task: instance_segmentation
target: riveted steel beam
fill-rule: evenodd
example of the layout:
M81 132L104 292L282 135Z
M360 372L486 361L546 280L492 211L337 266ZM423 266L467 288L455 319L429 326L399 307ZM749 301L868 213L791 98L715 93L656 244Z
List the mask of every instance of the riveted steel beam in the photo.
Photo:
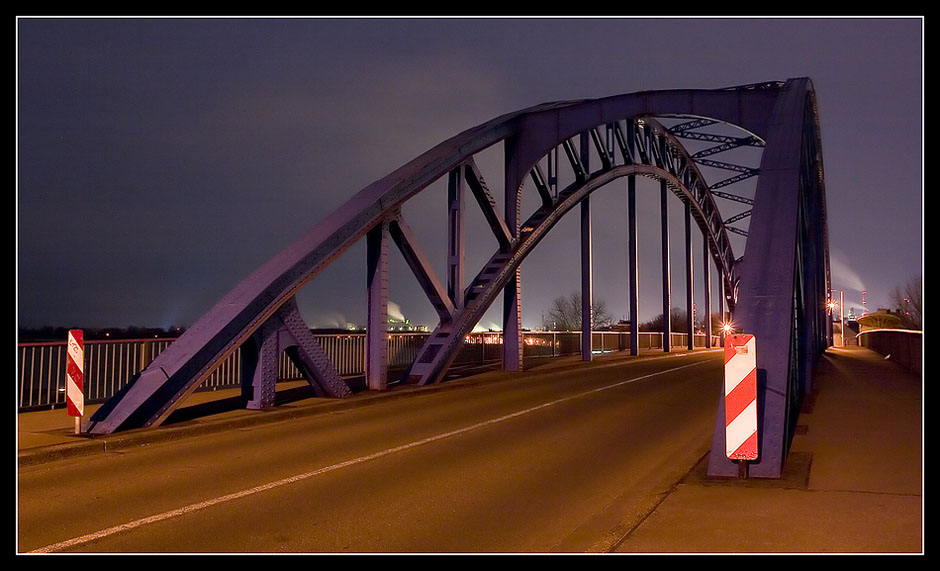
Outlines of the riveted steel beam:
M389 234L398 247L403 257L415 276L421 288L442 321L448 321L452 319L455 311L455 306L444 287L438 279L429 261L420 248L410 228L405 222L400 213L395 217L391 218L389 224Z
M719 191L717 193L713 188L711 194L714 196L750 205L754 203L753 199Z
M296 301L292 299L283 305L277 313L278 321L279 343L290 359L319 396L333 398L343 398L349 396L353 393L333 365L328 356L316 340L300 314Z
M719 121L712 119L702 118L698 118L670 127L670 131L678 136L682 136L682 134L688 131L706 126L712 125L718 123Z
M748 210L743 212L729 218L724 221L725 226L734 223L751 216L752 210Z
M531 171L530 175L534 185L540 197L543 208L551 208L555 198L546 181L546 178L542 171L540 165L536 164Z
M581 202L581 345L582 361L591 361L593 356L592 347L593 316L592 312L593 298L593 263L590 197L585 197ZM589 161L588 137L582 133L581 140L581 150L582 162L585 173L590 172Z
M448 247L447 270L447 296L450 300L453 311L458 310L464 306L463 288L465 259L463 215L464 205L464 184L465 180L458 168L449 172L448 187Z
M301 316L293 298L283 305L275 315L268 319L242 347L241 362L242 396L246 399L248 409L266 409L274 405L278 375L279 356L282 352L286 354L318 396L341 398L352 393L311 333Z
M663 321L662 325L663 347L663 352L670 352L671 348L671 287L670 246L668 216L668 199L669 193L667 183L663 179L660 183L661 244L662 276L662 307Z
M733 317L736 329L755 336L757 342L759 458L749 466L750 477L777 478L781 476L801 400L809 385L813 362L824 347L825 293L828 282L828 249L821 155L819 151L819 131L812 85L807 78L789 81L776 98L772 128L763 138L768 142L763 152L750 225L761 230L750 234L741 264L739 289ZM739 468L724 456L724 399L720 398L708 470L712 476L734 476Z
M742 166L720 161L708 160L696 160L697 163L706 166L745 173L752 173L757 174L757 170L750 167Z
M372 390L385 390L387 386L388 351L387 337L388 315L388 257L389 219L386 218L367 233L367 314L366 337L366 386Z
M473 161L469 161L463 166L467 183L478 203L485 218L499 243L501 248L508 249L513 239L513 235L506 222L499 213L494 199L485 182L481 173Z
M711 266L709 258L708 244L703 241L703 291L705 335L705 346L707 349L712 347L712 332L711 299L712 288L711 279Z
M694 349L694 319L695 315L694 308L693 258L692 251L692 238L691 207L687 202L684 206L684 233L685 243L686 297L687 319L686 325L687 341L687 347L690 351Z
M758 175L759 171L756 169L750 169L740 174L718 182L711 185L712 192L713 191L718 188L722 188L742 181Z

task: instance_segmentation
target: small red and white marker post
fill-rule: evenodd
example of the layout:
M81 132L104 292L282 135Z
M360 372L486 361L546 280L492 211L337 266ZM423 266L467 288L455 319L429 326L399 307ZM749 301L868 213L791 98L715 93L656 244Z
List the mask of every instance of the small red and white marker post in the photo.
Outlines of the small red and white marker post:
M725 338L725 369L724 388L725 396L726 454L729 459L737 461L739 466L739 477L747 478L747 462L758 458L756 337L752 335L742 334L732 334Z
M75 417L75 433L79 435L81 426L81 418L83 414L83 330L69 330L67 345L67 379L66 390L68 415Z

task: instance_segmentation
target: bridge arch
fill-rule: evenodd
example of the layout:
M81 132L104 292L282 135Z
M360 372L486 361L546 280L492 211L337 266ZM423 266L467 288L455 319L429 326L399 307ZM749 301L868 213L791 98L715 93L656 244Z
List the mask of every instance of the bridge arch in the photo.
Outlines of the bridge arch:
M500 294L504 296L505 367L518 368L522 357L518 266L561 217L599 188L618 178L644 176L659 180L683 201L699 227L727 292L752 291L746 280L751 256L736 260L715 198L719 195L698 169L703 160L689 152L678 139L693 136L696 126L719 122L737 126L748 136L718 142L717 149L767 144L759 171L784 161L790 169L794 147L798 154L807 149L807 123L818 136L811 85L804 79L715 90L675 90L640 92L598 99L548 103L501 116L452 137L360 191L340 208L241 282L89 419L82 431L92 435L161 424L175 407L239 347L251 353L242 369L243 383L254 391L252 403L260 408L269 405L273 384L268 368L271 354L287 347L320 395L344 397L350 393L298 315L293 295L361 238L367 240L369 285L367 377L376 389L385 386L384 324L387 316L387 253L389 241L396 243L441 320L408 372L410 382L427 383L439 381L465 335ZM459 252L449 262L445 282L435 275L400 211L411 198L446 176L452 197L467 189L477 201L499 245L496 252L465 288ZM504 213L500 211L473 158L500 143L504 149ZM519 206L524 185L531 180L542 205L529 219L522 220ZM787 231L793 233L807 214L820 213L817 197L796 208L797 217ZM573 182L557 189L558 153L563 151ZM774 265L803 243L794 236L792 242L771 257ZM810 181L783 181L774 173L774 184L810 188ZM819 272L813 274L812 292L828 282L828 265L822 281ZM660 117L689 119L680 126L663 127ZM771 248L762 225L757 248ZM760 208L762 224L772 226L767 207ZM757 168L740 172L743 178L757 175ZM739 301L736 293L728 300L730 309ZM803 116L808 93L811 113ZM816 246L825 243L811 230ZM813 262L828 261L827 252ZM802 178L813 168L803 165ZM792 354L790 339L785 352Z
M514 241L497 249L465 289L463 309L454 312L449 320L445 318L433 332L406 375L410 383L423 384L437 382L443 375L455 357L464 338L482 318L513 278L523 262L562 217L581 204L595 191L620 178L642 176L659 181L686 205L706 239L707 246L719 268L727 267L726 278L729 288L734 288L733 259L729 248L719 247L727 244L717 209L709 197L700 175L663 164L662 168L654 164L634 163L615 165L606 160L604 166L589 176L585 173L552 197L537 164L530 172L540 193L544 198L542 207L520 225L519 232ZM581 165L576 158L574 164Z

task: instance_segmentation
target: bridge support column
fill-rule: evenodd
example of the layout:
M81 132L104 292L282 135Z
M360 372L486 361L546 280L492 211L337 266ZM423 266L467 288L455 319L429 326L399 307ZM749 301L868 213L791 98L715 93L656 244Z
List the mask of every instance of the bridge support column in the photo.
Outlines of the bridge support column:
M776 478L781 477L798 416L804 389L808 387L806 376L817 356L806 340L816 336L819 330L812 320L823 315L822 258L815 258L815 252L826 250L824 199L822 192L822 166L818 146L818 124L809 79L801 78L789 81L775 100L760 166L760 175L755 192L750 227L761 231L749 233L746 251L739 270L739 290L730 292L736 328L755 336L758 344L757 359L759 457L748 469L751 477ZM707 474L711 476L724 475L733 470L733 463L722 454L725 434L723 422L717 422ZM723 398L719 403L719 418L724 419Z
M523 367L523 348L521 318L521 271L517 269L513 278L512 277L504 290L503 337L503 370L510 371L521 371Z
M705 348L710 349L712 345L711 293L710 264L707 236L703 236L703 276L704 312Z
M367 388L373 390L387 390L387 359L388 345L387 334L388 312L388 222L386 219L367 233L367 273L368 303L366 345L366 360L365 367Z
M504 288L503 329L503 370L512 371L521 371L523 367L524 348L522 328L521 285L521 268L517 268L512 277ZM504 194L505 224L514 242L519 236L521 208L521 177L519 172L517 141L511 137L506 140L504 151L505 155Z
M586 196L581 203L581 247L582 317L581 352L583 361L592 361L592 336L593 324L592 311L593 295L592 236L590 202L590 197ZM590 141L586 133L582 133L580 137L580 156L583 173L589 173Z
M274 406L280 354L284 352L311 386L317 396L342 398L351 395L351 391L311 333L299 312L295 301L292 297L272 316L266 320L241 348L241 365L242 395L247 401L246 408L260 410Z
M669 227L668 222L668 206L667 201L669 193L666 182L661 180L661 223L662 245L662 269L663 291L662 308L663 306L663 352L669 352L671 348L671 294L670 261Z
M685 236L686 264L686 293L687 315L687 347L689 351L694 350L694 295L692 243L691 216L691 206L685 203Z
M628 243L629 271L628 275L629 287L630 329L630 349L631 355L637 355L639 346L638 317L638 294L637 235L636 204L636 183L634 174L628 177Z
M581 352L583 361L592 361L592 300L593 296L592 287L592 245L590 203L590 198L584 198L581 203L581 252L582 306L581 311L582 315Z
M725 285L725 270L718 270L718 281L720 282L719 293L721 294L718 298L718 314L721 315L721 346L725 347L725 332L724 325L731 322L731 315L725 315L725 309L728 298L728 289Z
M261 410L273 406L275 402L278 360L280 353L276 323L274 318L267 320L242 347L241 373L242 385L242 396L247 401L246 408L256 410Z
M459 311L464 306L463 285L464 246L463 229L463 202L464 178L461 174L461 168L450 171L448 189L448 246L447 269L447 293L450 298L455 310Z

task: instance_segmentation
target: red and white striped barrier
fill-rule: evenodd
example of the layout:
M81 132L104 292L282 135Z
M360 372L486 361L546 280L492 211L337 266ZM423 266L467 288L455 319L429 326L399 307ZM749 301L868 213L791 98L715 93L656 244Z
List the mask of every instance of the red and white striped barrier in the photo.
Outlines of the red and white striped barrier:
M79 417L83 416L83 407L84 403L83 394L83 330L69 330L67 345L67 381L66 390L68 415L76 418L76 431L79 431Z
M736 334L725 337L725 376L724 380L725 396L726 454L729 459L752 461L758 457L756 340L753 335Z

